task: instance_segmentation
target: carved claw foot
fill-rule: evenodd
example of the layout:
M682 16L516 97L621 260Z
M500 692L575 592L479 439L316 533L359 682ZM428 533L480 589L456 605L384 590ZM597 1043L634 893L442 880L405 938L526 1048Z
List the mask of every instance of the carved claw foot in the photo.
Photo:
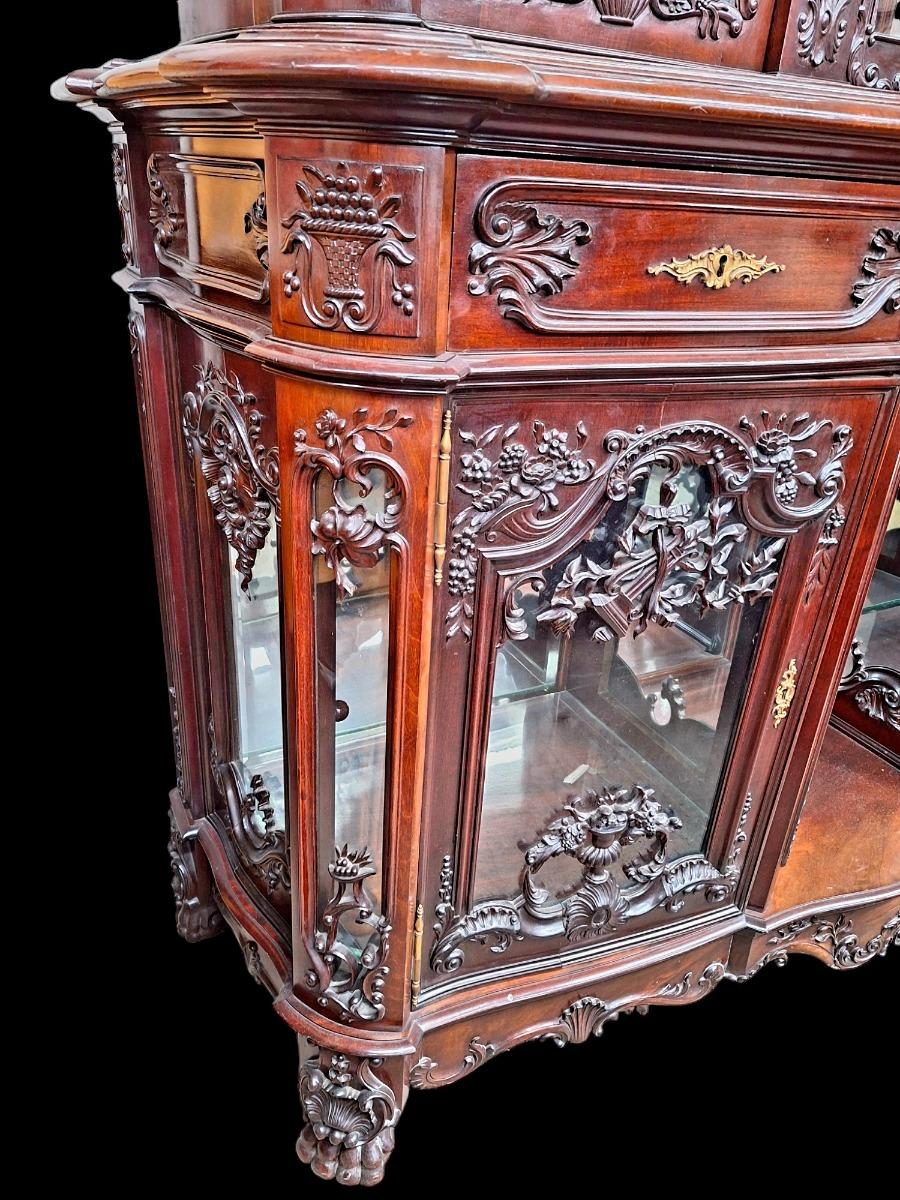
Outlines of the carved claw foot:
M371 1186L382 1180L386 1163L394 1144L394 1127L400 1113L392 1087L376 1076L374 1069L382 1064L380 1059L354 1059L322 1051L319 1056L301 1065L299 1083L300 1097L307 1121L297 1142L297 1153L301 1161L310 1165L317 1176L347 1185Z
M170 811L170 836L168 848L172 873L172 888L175 901L177 933L189 942L196 942L216 935L224 929L223 918L212 896L211 886L205 864L198 862L199 852L191 846L193 839L190 833L183 835L179 832L173 816Z

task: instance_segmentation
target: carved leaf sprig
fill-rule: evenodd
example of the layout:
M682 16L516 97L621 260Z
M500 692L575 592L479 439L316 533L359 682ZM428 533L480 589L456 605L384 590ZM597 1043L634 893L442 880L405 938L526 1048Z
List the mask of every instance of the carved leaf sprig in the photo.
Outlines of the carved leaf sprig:
M507 200L494 206L483 232L484 242L474 242L469 255L469 269L472 276L467 289L473 296L497 292L502 302L504 288L515 293L553 295L561 292L566 281L576 273L579 264L573 253L574 247L586 244L591 238L590 226L583 220L565 222L554 214L542 214L534 204Z

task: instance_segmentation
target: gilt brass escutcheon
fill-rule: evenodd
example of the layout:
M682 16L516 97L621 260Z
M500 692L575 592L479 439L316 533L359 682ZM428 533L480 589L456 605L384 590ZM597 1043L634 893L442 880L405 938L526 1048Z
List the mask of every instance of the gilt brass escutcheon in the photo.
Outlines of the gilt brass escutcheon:
M783 674L776 688L772 714L774 727L777 728L787 715L791 705L796 689L796 682L798 671L796 660L792 659Z
M647 268L649 274L658 275L664 272L672 276L679 282L687 284L697 277L701 278L706 287L716 289L728 288L735 280L746 284L768 273L779 273L785 270L785 266L769 261L765 255L761 258L726 244L699 252L684 259L674 259Z

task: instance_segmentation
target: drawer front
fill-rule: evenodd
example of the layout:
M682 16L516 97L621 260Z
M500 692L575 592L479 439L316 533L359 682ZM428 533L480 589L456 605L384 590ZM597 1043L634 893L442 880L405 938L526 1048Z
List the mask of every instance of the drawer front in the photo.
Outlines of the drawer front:
M177 147L174 139L158 139L150 143L144 169L144 216L152 231L153 251L165 274L170 272L187 283L243 299L257 305L267 302L269 291L265 182L261 161L263 148L260 142L197 138L183 140L189 148Z
M559 348L615 339L734 342L808 339L887 340L900 335L900 188L819 181L466 157L460 160L456 201L450 333L456 347L490 348L508 346Z

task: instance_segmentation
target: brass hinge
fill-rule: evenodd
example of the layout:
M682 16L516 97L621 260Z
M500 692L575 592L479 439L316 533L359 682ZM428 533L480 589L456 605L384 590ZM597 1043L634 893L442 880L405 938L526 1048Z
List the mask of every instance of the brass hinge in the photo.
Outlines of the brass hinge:
M796 689L796 683L798 671L796 659L791 659L776 688L772 712L773 724L776 729L788 714Z
M414 927L412 972L411 977L411 1003L414 1008L418 1004L421 980L421 964L424 922L424 905L419 904L416 911L416 917Z
M443 412L442 425L442 433L439 445L438 466L434 521L434 585L439 587L443 579L443 566L446 555L446 542L449 490L450 464L452 441L451 432L452 414L450 410Z

